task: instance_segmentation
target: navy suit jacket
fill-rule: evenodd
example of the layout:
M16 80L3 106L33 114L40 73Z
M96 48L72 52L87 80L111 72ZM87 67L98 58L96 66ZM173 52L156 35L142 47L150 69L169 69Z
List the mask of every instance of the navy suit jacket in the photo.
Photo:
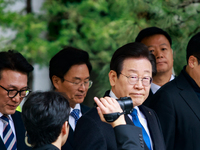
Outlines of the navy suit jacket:
M37 148L33 148L33 150L58 150L60 149L55 146L51 144L46 144L48 145L45 145L41 147Z
M72 126L70 126L68 138L66 142L62 147L61 150L73 150L74 140L74 132L72 128L70 127ZM84 114L91 108L82 104L80 104L81 108L81 113Z
M31 148L26 145L24 141L25 139L25 130L21 116L21 113L17 111L12 115L11 116L14 122L15 131L16 135L17 145L17 150L31 150ZM7 150L2 139L0 137L0 150Z
M78 121L76 126L75 135L74 133L75 150L91 150L95 149L102 150L116 150L117 148L117 144L114 130L111 125L108 124L101 121L96 108L94 107L81 117ZM148 126L151 136L154 150L165 150L165 146L163 137L160 125L157 116L153 110L141 105L139 108L142 112L146 118ZM140 130L140 132L135 133L134 136L136 140L137 145L139 145L138 148L144 148L145 150L149 150L148 149L141 136L142 134L142 130ZM126 115L125 114L125 119L127 124L134 126L134 125L131 119ZM108 95L109 92L106 92L105 96L109 96Z
M150 107L155 110L160 120L161 125L166 145L167 150L196 150L200 149L199 138L200 140L200 100L188 81L187 80L181 71L180 75L170 82L164 85L156 92L152 98L152 102Z

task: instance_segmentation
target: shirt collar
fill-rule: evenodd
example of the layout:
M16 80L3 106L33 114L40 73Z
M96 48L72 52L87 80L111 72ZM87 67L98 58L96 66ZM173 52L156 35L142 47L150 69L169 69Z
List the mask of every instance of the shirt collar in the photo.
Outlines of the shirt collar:
M74 109L79 109L80 111L80 104L78 104L80 103L76 104L74 108L71 108L70 106L70 114L73 110Z
M154 95L161 86L158 85L154 83L151 83L151 90ZM170 80L170 81L174 79L175 77L172 73Z
M9 120L13 121L11 115L7 115ZM0 111L0 117L4 116L3 115Z

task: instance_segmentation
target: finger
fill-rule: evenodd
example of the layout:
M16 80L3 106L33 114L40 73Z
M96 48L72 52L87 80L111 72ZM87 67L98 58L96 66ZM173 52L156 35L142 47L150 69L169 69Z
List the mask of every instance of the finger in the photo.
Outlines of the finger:
M101 109L105 109L105 107L100 100L96 97L94 97L94 101L96 102L97 106L101 108Z
M97 106L97 111L101 120L101 121L106 122L102 112L100 108L98 107Z
M110 97L104 97L104 98L107 102L109 105L113 105L113 103L115 99Z
M119 103L116 99L112 98L111 98L113 103L114 104L112 104L116 111L121 112L123 112L123 110L122 110L120 105L119 104Z

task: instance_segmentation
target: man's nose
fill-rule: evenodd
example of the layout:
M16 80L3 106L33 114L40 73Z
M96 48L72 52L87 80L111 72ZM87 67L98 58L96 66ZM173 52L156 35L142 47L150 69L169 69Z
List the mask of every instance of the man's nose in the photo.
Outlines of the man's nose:
M154 54L156 59L161 58L163 58L163 52L159 49L158 48L156 49Z
M21 101L22 99L20 95L20 93L17 93L17 95L11 99L16 102L16 103Z
M79 90L84 91L85 91L86 87L87 86L83 83L81 83L79 87Z

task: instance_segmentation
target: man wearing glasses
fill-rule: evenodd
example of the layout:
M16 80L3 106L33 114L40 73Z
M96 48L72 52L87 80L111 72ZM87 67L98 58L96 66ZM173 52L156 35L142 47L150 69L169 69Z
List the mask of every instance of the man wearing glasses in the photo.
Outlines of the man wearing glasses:
M92 67L89 60L89 56L87 52L82 50L77 49L72 47L66 47L60 51L50 60L49 71L50 78L55 90L59 92L62 92L66 94L68 98L71 109L70 110L70 114L69 119L70 129L68 139L64 146L61 148L64 150L64 149L71 150L73 149L73 136L77 120L90 108L81 104L86 96L88 89L92 86L92 82L90 79L90 72L92 69Z
M21 116L20 112L16 111L17 106L20 104L24 97L28 95L29 94L28 81L28 75L33 69L32 65L30 65L24 57L19 53L18 52L9 50L8 52L0 52L0 137L1 135L0 142L0 149L3 150L23 150L28 149L24 141L25 135L25 131L21 117Z
M128 115L125 115L126 124L132 127L130 132L132 136L135 140L135 146L130 149L145 150L164 150L165 146L164 141L158 119L154 111L142 105L148 96L152 80L152 76L156 71L155 61L154 61L153 56L145 45L141 43L130 43L123 46L116 50L112 57L110 65L109 79L111 87L111 90L106 92L105 95L113 98L118 99L126 96L131 97L133 104L134 108L132 113ZM92 108L78 120L75 132L75 150L92 150L96 149L101 150L116 150L118 146L122 144L120 140L124 141L124 139L118 140L116 142L115 132L114 132L116 128L113 129L111 125L101 121L96 108ZM119 146L123 149L128 149L123 147ZM126 142L125 145L129 143L130 142ZM122 130L122 132L126 130ZM138 129L140 132L138 133Z

